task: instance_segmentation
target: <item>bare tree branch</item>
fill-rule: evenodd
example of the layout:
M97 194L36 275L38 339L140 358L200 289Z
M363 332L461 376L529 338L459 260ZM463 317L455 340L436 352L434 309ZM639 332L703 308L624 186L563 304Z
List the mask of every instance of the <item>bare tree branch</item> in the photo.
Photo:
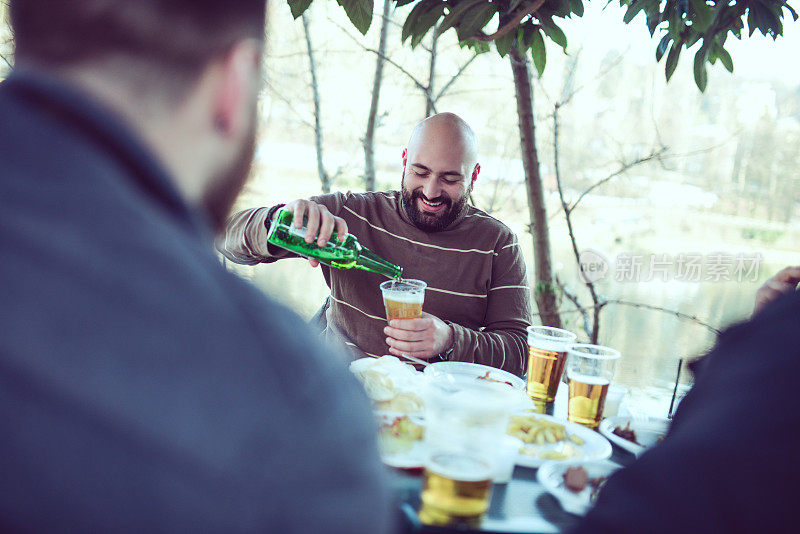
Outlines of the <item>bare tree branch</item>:
M13 68L13 66L11 62L6 58L6 56L1 53L0 54L0 59L2 59L6 64L9 68Z
M604 301L603 305L613 304L633 307L639 309L645 309L674 315L676 318L692 322L707 329L715 334L719 334L720 330L702 320L695 315L691 315L674 310L658 306L635 302L618 299L609 299Z
M581 312L583 319L583 328L587 336L591 336L591 317L587 309L582 306L577 295L571 292L567 289L566 285L562 283L557 275L555 278L556 283L566 298L576 306L576 310Z
M580 259L580 254L575 235L571 217L572 211L566 201L564 196L559 164L558 141L558 130L559 126L558 115L560 104L554 106L553 120L554 128L553 140L554 158L554 167L555 175L559 196L564 213L571 245L575 259L582 276L583 274L583 268ZM593 304L593 317L591 329L585 329L590 338L591 343L597 343L599 334L599 321L602 305L599 300L593 281L587 277L583 276L584 283L589 291ZM587 314L584 313L584 321L588 324ZM574 304L579 305L576 297ZM575 64L572 65L574 70ZM569 297L569 293L565 293Z
M307 15L304 12L301 16L306 40L309 64L312 80L312 86L314 106L314 127L317 165L323 193L329 193L331 189L331 179L324 166L321 115L321 102L316 70L316 66Z
M478 56L477 52L459 68L459 69L442 88L437 95L434 100L434 102L437 102L463 73L466 69Z
M297 100L291 100L282 94L272 85L268 79L264 79L265 86L269 89L271 94L285 104L286 104L291 113L295 115L300 122L305 126L313 130L314 128L314 124L310 122L297 111Z
M429 54L429 65L428 82L424 92L426 101L425 118L429 117L433 113L437 113L435 105L436 103L433 97L433 91L435 79L435 73L437 54L437 45L440 33L439 32L439 25L435 23L432 33L431 45L428 50Z
M344 32L343 33L357 44L364 50L380 56L388 63L397 69L408 77L421 91L425 92L427 91L427 87L403 67L389 57L388 55L382 54L377 50L368 47L359 41L356 37L352 35L343 27L334 21L329 19L331 23L335 25Z
M664 154L669 148L665 146L663 146L658 149L652 151L648 155L638 158L630 162L621 164L620 168L614 172L598 181L581 193L577 199L569 206L565 208L569 212L573 211L586 195L598 187L606 183L615 177L627 172L630 168L655 159L661 159Z

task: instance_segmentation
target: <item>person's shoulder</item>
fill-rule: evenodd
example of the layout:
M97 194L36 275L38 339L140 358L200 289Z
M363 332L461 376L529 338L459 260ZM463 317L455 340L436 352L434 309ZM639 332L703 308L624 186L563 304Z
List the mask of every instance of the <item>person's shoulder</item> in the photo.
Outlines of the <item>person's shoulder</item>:
M497 218L478 208L468 205L464 221L471 231L475 231L489 235L496 236L498 243L502 244L517 243L516 233L506 224Z
M352 209L359 213L370 212L385 210L395 210L399 201L399 191L380 191L354 192L349 191L336 193L341 196L343 205Z

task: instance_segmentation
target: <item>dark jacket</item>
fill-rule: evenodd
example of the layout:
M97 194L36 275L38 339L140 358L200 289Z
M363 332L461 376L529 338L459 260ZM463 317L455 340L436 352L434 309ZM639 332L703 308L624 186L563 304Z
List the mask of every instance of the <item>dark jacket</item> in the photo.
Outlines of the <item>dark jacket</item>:
M628 467L616 473L602 490L595 506L574 533L755 533L798 532L797 497L800 492L800 306L800 294L794 293L776 302L749 322L731 328L721 335L718 344L698 369L695 385L680 405L667 438Z
M30 73L16 73L0 85L0 485L0 531L183 532L383 532L388 502L366 398L340 360L319 344L299 318L224 270L212 250L212 237L202 215L183 204L166 173L121 121L80 93L52 79Z

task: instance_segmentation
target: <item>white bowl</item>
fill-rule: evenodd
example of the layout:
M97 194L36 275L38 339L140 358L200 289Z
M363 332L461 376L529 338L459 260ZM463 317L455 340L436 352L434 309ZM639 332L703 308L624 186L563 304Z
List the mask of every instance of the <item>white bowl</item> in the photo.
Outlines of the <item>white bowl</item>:
M463 362L437 362L427 366L424 370L424 374L435 376L442 374L465 375L477 378L486 376L488 371L488 378L497 381L508 383L514 388L524 391L526 390L526 384L523 379L506 371L485 365Z

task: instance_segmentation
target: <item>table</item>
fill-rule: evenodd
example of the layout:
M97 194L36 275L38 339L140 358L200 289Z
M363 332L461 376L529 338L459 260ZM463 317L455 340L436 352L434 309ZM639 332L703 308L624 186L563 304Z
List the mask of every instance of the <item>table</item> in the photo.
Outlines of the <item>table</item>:
M454 532L485 532L495 534L540 534L560 532L575 524L579 518L563 511L558 500L547 492L536 480L536 469L516 465L511 481L506 484L494 484L490 506L479 530L474 530L428 526L420 523L416 512L419 507L422 481L422 470L402 470L390 469L392 484L400 512L400 532L418 534L442 534ZM567 400L566 388L560 387L553 406L548 406L548 411L557 417L566 419L567 411ZM635 459L632 454L612 444L612 455L609 460L623 466L630 464Z
M440 534L460 532L483 532L497 534L535 534L556 533L567 529L576 523L579 518L563 511L558 501L543 488L536 480L536 469L516 466L511 480L506 484L494 484L490 506L480 528L475 530L426 526L420 522L416 512L419 507L422 481L422 470L401 470L391 469L391 482L400 512L400 532L418 534ZM610 461L624 466L630 464L634 459L633 455L613 445L613 451Z

